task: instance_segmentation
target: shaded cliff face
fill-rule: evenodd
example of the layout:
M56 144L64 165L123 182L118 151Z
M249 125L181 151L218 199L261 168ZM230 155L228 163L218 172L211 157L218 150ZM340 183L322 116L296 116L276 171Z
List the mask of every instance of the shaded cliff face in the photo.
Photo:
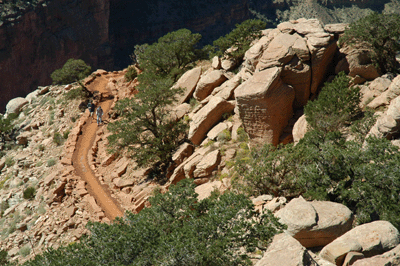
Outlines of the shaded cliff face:
M2 96L0 100L0 112L4 110L5 106L9 100L18 96L24 96L39 85L46 85L51 84L50 74L56 69L61 67L70 58L80 58L84 60L94 68L111 68L113 64L112 60L108 34L109 0L57 0L32 8L23 14L4 22L0 29L0 92Z
M134 1L120 0L110 0L110 32L112 43L115 53L115 63L117 68L126 67L130 62L129 55L133 52L135 44L150 43L155 41L160 37L171 31L186 28L203 36L201 40L202 44L211 42L221 36L227 33L234 28L236 23L239 23L251 16L248 7L248 0L233 0L229 1L215 0L207 0L199 1L189 0L185 1L179 0L152 0L144 1L140 4Z

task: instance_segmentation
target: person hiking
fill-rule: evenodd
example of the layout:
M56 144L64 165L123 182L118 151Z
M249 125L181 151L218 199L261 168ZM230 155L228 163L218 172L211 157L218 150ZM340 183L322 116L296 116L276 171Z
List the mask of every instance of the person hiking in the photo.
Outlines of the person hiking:
M96 114L97 112L97 124L100 125L98 124L102 123L103 108L102 110L101 106L100 105L97 109Z
M95 109L95 106L90 100L87 106L90 113L90 115L88 116L92 117Z

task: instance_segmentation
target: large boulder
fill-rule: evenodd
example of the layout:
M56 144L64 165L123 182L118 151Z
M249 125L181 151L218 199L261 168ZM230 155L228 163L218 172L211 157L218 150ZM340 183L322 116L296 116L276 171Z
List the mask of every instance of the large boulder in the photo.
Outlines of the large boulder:
M201 77L201 78L198 83L194 92L193 97L199 101L203 100L212 93L213 90L227 80L226 76L224 74L221 70L213 70L205 75Z
M190 123L190 127L188 137L195 145L199 145L205 137L208 131L216 124L221 120L223 114L232 112L235 107L235 102L227 101L219 97L212 97L209 102L194 115Z
M374 257L356 260L353 264L350 265L355 266L389 266L400 265L400 245L399 245L387 252L386 252L381 255L374 256Z
M305 115L302 115L296 122L293 127L292 133L293 137L293 142L296 144L304 137L307 131L307 126L308 126L307 122L306 117Z
M193 173L194 178L196 178L209 177L214 169L218 166L221 160L221 155L219 150L214 150L216 151L211 152L201 159L201 160L196 166L196 168Z
M266 252L264 253L263 258L256 263L255 266L276 266L280 265L291 266L318 266L306 249L295 239L291 236L285 233L274 236L272 243L269 246Z
M353 218L352 212L345 206L341 204L328 201L316 201L308 202L301 197L292 200L282 209L275 213L276 217L280 218L280 221L288 226L286 232L295 238L305 247L311 247L324 246L351 229Z
M361 225L354 228L332 242L324 247L320 252L320 256L324 259L341 266L347 254L352 251L363 253L364 257L369 257L381 254L399 245L400 237L398 230L389 222L385 221L377 221Z
M345 57L340 64L336 67L335 72L337 73L344 70L347 71L349 76L354 77L359 76L367 80L373 80L381 75L378 70L372 63L370 57L370 51L362 47L345 46L340 49L340 53L345 55Z
M390 140L393 136L398 134L400 127L400 95L398 97L391 101L386 112L378 117L374 125L370 130L367 136L375 136L380 138L385 137Z
M279 142L279 138L293 113L292 105L295 97L295 93L293 88L283 83L280 77L281 72L281 68L277 67L272 67L256 73L248 80L239 86L235 91L235 96L241 120L243 121L244 127L250 138L257 138L261 139L276 146Z
M28 104L28 100L25 100L27 99L21 97L17 97L9 101L6 106L6 114L19 114L19 113L24 105Z
M188 71L183 75L179 79L174 86L174 88L183 88L184 92L182 96L180 97L179 102L179 103L183 103L188 101L192 96L196 87L197 84L200 78L202 71L201 67L197 67Z
M377 90L382 92L383 90L383 93L381 94L373 100L368 104L368 107L372 108L376 108L383 105L387 105L395 98L400 95L400 75L399 75L391 81L391 83L389 79L380 77L374 80L370 85L370 89L374 91Z

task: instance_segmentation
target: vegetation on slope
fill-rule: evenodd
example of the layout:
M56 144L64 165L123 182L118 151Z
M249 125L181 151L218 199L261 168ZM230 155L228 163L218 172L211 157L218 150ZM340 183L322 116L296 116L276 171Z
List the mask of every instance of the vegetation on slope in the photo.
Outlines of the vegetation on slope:
M296 146L290 145L276 147L266 146L258 150L254 150L246 157L240 158L236 164L236 170L244 179L238 181L238 189L243 190L250 195L268 194L290 197L301 195L309 199L328 200L341 203L349 207L356 215L358 223L364 223L376 220L387 220L400 229L400 216L397 211L397 206L400 199L400 173L397 168L400 163L399 148L391 144L389 140L370 137L365 140L365 134L369 131L362 129L357 132L364 132L364 137L346 141L346 135L342 132L349 132L351 127L359 127L362 123L356 123L355 118L362 119L363 123L372 126L373 117L366 112L362 115L358 109L359 99L359 88L349 87L349 79L341 73L331 83L327 83L322 90L318 99L308 103L304 110L310 128L306 135Z
M170 187L169 191L163 194L159 192L149 199L151 207L143 209L139 214L128 213L124 219L119 219L111 225L98 223L92 223L89 227L92 234L79 243L74 243L57 250L50 250L23 265L29 266L58 265L94 265L169 265L174 266L183 265L219 265L223 266L234 265L252 265L249 259L248 252L253 252L258 248L265 248L270 238L284 228L271 213L261 215L255 211L252 202L242 195L229 192L222 195L214 194L210 197L200 201L197 200L197 195L194 190L195 184L190 180L184 180Z
M345 44L362 46L362 47L371 51L370 56L373 63L380 69L382 73L392 72L396 73L398 70L398 64L396 60L396 55L400 48L400 15L396 14L383 14L373 13L351 24L349 29L345 31L344 37L341 37L340 42Z

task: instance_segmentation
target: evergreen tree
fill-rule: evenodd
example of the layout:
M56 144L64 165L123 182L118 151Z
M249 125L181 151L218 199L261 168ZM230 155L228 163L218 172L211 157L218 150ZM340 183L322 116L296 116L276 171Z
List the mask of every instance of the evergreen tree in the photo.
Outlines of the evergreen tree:
M53 84L69 84L78 81L87 77L91 72L91 67L86 64L83 60L79 59L74 59L70 58L64 65L61 69L58 69L54 71L51 75L52 81L53 79Z
M214 47L210 50L215 50L214 54L220 56L226 55L231 58L237 60L242 60L244 54L250 47L251 42L256 39L261 37L261 30L265 29L266 25L265 21L254 19L250 19L245 21L240 24L236 24L236 28L226 35L218 39L213 42ZM233 49L226 51L232 47ZM206 47L209 49L211 47Z
M103 223L90 223L89 228L91 232L90 236L79 243L70 245L56 250L50 250L30 261L24 264L29 266L44 265L61 266L78 265L87 266L108 265L112 266L127 265L156 265L185 266L190 265L207 266L252 265L247 252L253 252L258 247L264 249L273 236L283 229L271 212L261 214L255 211L252 202L244 196L228 192L222 195L215 193L210 197L199 201L194 190L195 186L192 180L186 179L171 187L169 191L163 194L159 192L149 199L151 207L143 209L139 214L128 213L124 219L120 219L111 225Z
M177 96L181 91L181 89L171 87L173 83L172 80L167 78L163 79L158 78L152 73L147 72L140 75L142 80L138 88L138 92L133 99L126 98L117 102L115 109L121 114L122 118L108 125L108 129L113 133L109 138L110 147L117 150L126 148L139 165L137 166L145 166L160 162L166 167L171 160L172 153L180 143L186 136L187 125L182 120L178 120L170 114L171 105L175 102Z
M189 29L181 29L170 33L169 33L158 39L158 41L150 45L149 44L137 45L135 47L135 51L133 57L145 72L152 72L158 76L164 77L170 77L175 81L186 70L187 66L195 60L197 56L196 49L195 47L201 38L201 34L193 34Z
M344 43L352 45L356 45L356 44L365 46L371 50L371 59L383 73L390 72L398 72L398 64L396 60L396 55L400 48L400 15L396 14L385 14L371 13L371 14L351 24L340 39L340 43Z

